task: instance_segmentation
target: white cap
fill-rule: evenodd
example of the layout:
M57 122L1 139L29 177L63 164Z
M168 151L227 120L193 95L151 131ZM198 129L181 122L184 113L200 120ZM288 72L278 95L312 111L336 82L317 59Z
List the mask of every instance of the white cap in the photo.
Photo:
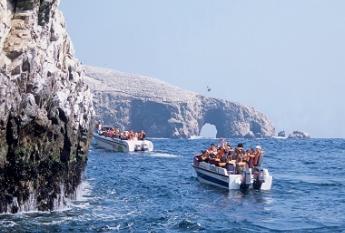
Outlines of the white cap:
M262 147L258 145L257 144L256 149L260 149L261 151Z

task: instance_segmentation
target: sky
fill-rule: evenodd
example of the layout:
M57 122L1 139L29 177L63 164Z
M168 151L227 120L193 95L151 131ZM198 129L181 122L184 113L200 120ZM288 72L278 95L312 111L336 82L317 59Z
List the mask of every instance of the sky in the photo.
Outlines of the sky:
M216 0L100 0L61 0L61 8L65 16L68 30L73 42L77 57L84 64L110 68L121 71L151 76L183 88L209 96L230 100L254 107L268 116L272 121L277 131L284 130L288 132L299 130L307 132L313 137L345 138L345 132L345 1L341 0ZM212 89L209 93L206 86Z

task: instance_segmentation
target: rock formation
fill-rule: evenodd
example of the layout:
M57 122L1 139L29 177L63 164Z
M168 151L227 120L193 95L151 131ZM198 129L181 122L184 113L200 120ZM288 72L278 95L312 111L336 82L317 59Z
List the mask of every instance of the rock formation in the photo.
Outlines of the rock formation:
M278 137L286 137L286 133L283 129L283 131L281 131L278 133Z
M148 77L128 74L92 67L85 67L87 77L86 81L93 92L94 100L94 105L96 110L97 118L103 120L105 124L115 125L124 129L145 130L150 137L185 138L200 134L201 128L207 123L215 125L217 129L217 137L269 137L274 136L275 132L274 128L271 123L265 115L256 111L252 108L228 101L219 99L206 97L193 92L187 91L158 80Z
M305 139L310 138L310 135L307 133L300 131L296 131L298 130L294 131L290 134L289 134L288 138L293 139Z
M59 0L0 0L0 148L0 212L14 212L30 210L51 210L63 203L66 197L73 195L81 179L81 174L86 162L91 133L90 129L93 114L92 99L91 93L87 85L83 83L83 73L77 60L74 59L72 46L65 28L63 16L58 9Z

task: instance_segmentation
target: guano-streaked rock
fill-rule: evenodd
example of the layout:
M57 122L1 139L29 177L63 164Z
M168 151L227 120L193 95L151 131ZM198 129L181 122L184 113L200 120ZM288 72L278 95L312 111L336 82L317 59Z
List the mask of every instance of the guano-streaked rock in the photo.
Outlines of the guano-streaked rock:
M60 206L66 198L73 195L80 182L81 174L86 162L91 133L90 129L93 115L92 98L90 90L83 80L83 72L74 56L71 42L65 28L65 24L62 14L58 9L59 0L0 0L0 148L0 212L13 212L38 210L42 211L51 210Z
M268 118L263 114L250 107L228 101L215 98L206 97L190 91L187 91L156 79L144 76L128 74L110 70L86 66L84 66L87 76L86 81L92 90L94 97L94 105L96 110L97 118L103 120L105 124L115 125L124 129L145 130L149 136L154 137L179 138L188 138L195 135L199 135L204 124L209 123L215 125L217 129L217 137L271 137L275 135L275 130Z

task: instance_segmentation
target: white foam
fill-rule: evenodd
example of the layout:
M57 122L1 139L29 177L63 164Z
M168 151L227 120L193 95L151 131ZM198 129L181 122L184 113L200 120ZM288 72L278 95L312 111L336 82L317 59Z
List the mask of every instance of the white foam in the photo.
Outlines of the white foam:
M199 136L192 136L187 140L193 140L206 139L215 140L218 138L213 137L209 137Z
M273 138L278 139L287 139L288 137L274 136L273 137Z
M8 228L14 227L16 224L16 223L12 221L8 221L4 220L5 221L0 221L0 225L3 227Z
M90 195L91 191L91 185L86 181L82 181L80 185L77 187L75 195L75 201L83 202L88 201L89 198L87 197Z
M76 188L76 192L73 195L66 197L64 184L60 184L60 192L54 200L54 211L39 211L37 205L37 201L36 194L33 192L30 193L28 200L20 205L19 204L16 197L14 197L12 203L7 208L7 212L2 214L10 214L12 206L18 207L17 215L26 214L41 213L62 212L70 210L72 206L73 207L86 208L89 204L85 202L89 202L89 197L88 197L91 192L91 188L90 184L86 181L82 181L80 185Z
M180 156L176 155L167 153L150 153L149 155L150 157L165 158L177 158Z

